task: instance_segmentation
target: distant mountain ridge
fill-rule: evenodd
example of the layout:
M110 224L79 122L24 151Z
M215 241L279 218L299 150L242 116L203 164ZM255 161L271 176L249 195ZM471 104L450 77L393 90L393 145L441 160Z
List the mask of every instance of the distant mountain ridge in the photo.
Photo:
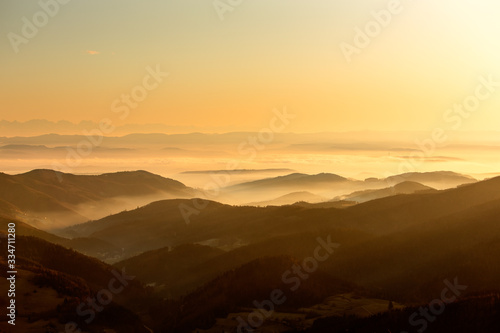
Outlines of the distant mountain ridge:
M43 229L84 222L108 211L116 213L126 207L131 208L139 205L132 206L128 203L126 198L136 198L144 204L159 198L183 198L195 196L194 190L177 181L159 176L145 171L123 172L104 174L95 176L83 175L76 175L50 170L34 170L23 174L14 175L0 174L0 213L6 216L19 218L31 224L35 224Z
M299 192L293 192L275 199L267 201L249 203L248 205L253 206L264 206L277 205L275 206L288 205L293 204L299 202L313 203L317 203L327 201L326 197L319 196L307 191L301 191Z
M396 184L395 186L382 189L374 190L369 190L359 191L352 193L348 195L338 197L333 201L340 200L352 201L356 202L361 203L390 196L401 194L410 194L425 191L427 192L436 191L435 189L421 184L416 182L410 181L406 181Z
M339 175L330 173L323 173L310 175L302 173L294 173L283 176L274 177L253 181L240 183L223 188L220 201L225 202L231 202L231 200L238 200L238 204L253 202L271 202L277 198L296 192L309 192L322 197L335 198L342 198L353 192L369 190L380 190L391 187L403 182L410 182L419 183L425 186L437 189L441 189L454 188L461 185L473 183L477 180L469 176L451 172L446 172L438 171L436 172L414 173L407 173L385 178L370 178L363 180L359 180L343 177ZM251 201L246 198L253 197L263 198L266 200L255 201Z
M359 183L363 182L373 184L385 185L386 188L388 184L394 185L406 181L410 181L423 184L430 183L451 183L453 187L464 184L478 181L470 176L448 171L435 171L437 172L411 173L406 173L385 178L369 178L363 181L350 179L331 173L323 173L312 175L300 173L293 173L288 175L269 178L238 184L227 188L230 190L235 189L250 189L258 187L288 187L306 185L318 185L333 184L339 182L348 182Z
M178 181L143 171L132 171L92 175L78 175L43 169L38 169L23 174L11 175L0 173L0 215L17 218L42 229L52 229L103 217L123 210L145 205L151 202L166 199L190 198L203 195L200 191L191 188ZM271 197L255 204L262 205L269 204L273 205L292 204L300 201L314 203L327 200L330 194L345 195L358 191L375 190L382 190L389 185L419 180L424 187L436 184L441 188L453 187L477 181L471 177L449 172L429 172L404 174L383 179L370 178L363 181L350 179L332 173L323 173L312 175L301 173L293 173L282 176L262 179L221 188L221 193L216 199L222 202L237 203L247 197ZM379 191L373 198L389 195ZM393 194L398 194L399 186Z
M354 228L377 234L384 234L407 228L411 225L457 212L500 198L500 187L495 187L500 182L499 178L467 185L454 189L439 191L424 191L413 194L395 195L344 208L323 208L321 203L317 209L314 205L271 206L266 208L243 206L231 206L209 201L206 208L199 213L192 216L188 225L179 210L180 205L194 206L192 200L170 200L158 201L138 209L110 216L103 219L67 228L62 231L62 235L104 239L118 247L128 249L129 255L167 246L177 246L184 243L197 243L211 240L222 246L232 247L266 240L273 237L325 228Z
M347 181L347 178L338 175L327 173L322 173L314 175L310 175L301 173L292 173L292 174L259 180L254 181L231 186L227 189L251 189L257 187L273 187L284 188L296 186L307 186L325 183L326 182L330 182L330 183Z

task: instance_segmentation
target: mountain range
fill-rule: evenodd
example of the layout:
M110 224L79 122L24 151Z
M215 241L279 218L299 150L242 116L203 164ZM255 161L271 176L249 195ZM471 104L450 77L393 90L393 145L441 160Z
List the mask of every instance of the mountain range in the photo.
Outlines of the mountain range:
M35 170L27 173L16 175L8 175L0 172L0 212L8 216L17 217L33 225L43 229L53 229L77 223L82 223L97 217L101 217L116 211L127 209L161 198L173 198L192 197L195 191L179 182L161 177L144 171L125 172L97 175L74 175L51 170Z
M446 306L446 314L427 324L430 332L444 331L443 327L453 327L458 333L472 330L471 320L482 320L485 333L498 329L500 266L496 258L500 255L500 177L479 181L458 174L446 173L400 175L396 180L405 180L390 187L387 179L369 179L358 181L327 174L313 175L293 174L288 177L274 177L258 182L242 183L239 188L258 188L283 187L289 191L288 178L294 178L296 184L376 184L381 189L367 189L324 202L271 205L264 207L230 205L195 197L199 192L178 182L144 172L120 173L95 176L78 176L37 169L30 173L14 176L2 174L0 179L6 187L1 193L0 241L4 242L8 223L16 223L19 282L25 292L18 299L32 309L38 303L38 312L19 307L19 326L36 331L61 330L65 322L74 321L82 328L91 331L111 329L121 332L134 327L133 332L176 332L236 330L243 320L247 323L260 304L265 304L274 290L282 290L285 301L275 305L260 329L282 332L370 331L416 331L409 321L413 312L440 296L447 280L462 287L458 301ZM164 191L177 198L155 201L135 209L123 211L91 221L58 229L39 230L37 221L21 221L11 212L35 211L49 204L68 209L80 202L101 200L118 194L146 196L155 191ZM89 324L75 311L78 305L104 288L113 276L113 270L134 276L125 292L116 296L111 304ZM442 190L429 187L422 182L450 183L463 181L459 186ZM455 315L470 319L461 325L453 321ZM318 249L328 256L320 260Z

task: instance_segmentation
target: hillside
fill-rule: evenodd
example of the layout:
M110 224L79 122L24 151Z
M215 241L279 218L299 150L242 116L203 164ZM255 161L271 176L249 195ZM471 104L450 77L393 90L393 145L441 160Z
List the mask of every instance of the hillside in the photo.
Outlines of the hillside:
M197 243L210 241L212 246L223 248L230 248L262 241L275 237L328 228L354 228L374 234L383 234L405 229L410 226L461 211L500 198L500 177L490 180L463 186L459 188L434 192L392 196L341 209L299 205L266 208L229 206L214 202L207 202L207 207L199 211L195 210L196 202L189 200L168 200L155 202L135 210L110 216L100 220L79 225L63 230L60 234L74 237L91 237L106 241L117 247L125 248L124 258L139 254L145 251L188 243ZM181 210L187 207L196 211L189 216L189 221L185 220Z
M323 197L327 197L332 198L336 197L343 198L351 193L356 192L387 189L406 182L418 183L428 187L435 188L440 190L454 188L461 185L474 183L477 180L469 176L451 172L441 171L437 172L415 173L406 173L385 178L370 178L363 180L350 179L334 174L328 173L324 173L313 175L298 173L241 183L223 188L220 197L220 201L232 203L236 202L239 204L256 201L251 198L263 198L264 203L271 201L279 197L288 195L291 192L311 192Z
M341 245L327 261L321 264L320 269L317 273L323 272L340 281L349 281L359 286L366 295L377 298L394 300L406 304L424 304L438 297L445 286L444 280L455 281L467 288L462 292L458 305L452 305L451 310L458 306L467 309L486 306L487 302L491 302L491 297L487 296L477 303L471 295L487 293L491 290L497 290L500 279L500 266L496 259L500 254L500 225L497 218L500 213L500 199L488 200L496 195L490 191L488 199L484 198L471 202L468 208L457 209L452 213L444 216L426 219L415 225L407 225L405 229L384 234L367 235L354 241L339 238ZM224 317L228 311L238 312L238 304L230 300L218 300L223 305L208 307L209 301L198 301L203 306L176 315L186 319L180 320L190 329L193 322L199 322L197 328L209 328L214 322L214 317ZM438 193L451 200L476 194L476 190L494 187L498 188L498 178L484 182ZM198 299L198 294L209 298L211 285L216 284L219 295L239 295L232 288L237 282L223 282L217 279L208 284L199 291L187 296L182 300ZM337 317L326 321L340 332L347 327L364 323L371 323L367 328L379 327L375 323L382 318L393 318L399 314L389 317L384 314L377 317L361 321L355 317L348 320ZM490 323L484 327L489 333L498 324L493 313L475 314L480 318L489 318ZM257 251L254 255L259 256L258 250L275 253L280 251L276 248L271 248L271 242L266 246L258 243L250 252ZM257 291L253 298L259 300L258 287L248 281L245 289ZM326 328L318 321L311 332L327 332ZM243 251L245 247L221 255L226 259L219 262L229 262L228 256ZM301 244L298 240L287 239L283 244L291 248L296 244ZM444 317L443 322L436 325L436 331L445 326L448 319ZM406 316L400 315L400 319L408 323L408 312ZM216 261L212 260L205 265L213 267ZM267 283L270 291L277 286ZM398 325L390 327L401 327L405 322L399 321ZM425 200L421 200L422 207L429 203ZM308 252L301 248L302 255L306 256ZM258 272L272 271L271 267ZM474 205L482 199L485 203ZM247 273L252 279L256 279L251 273ZM362 204L350 209L359 209ZM439 198L438 202L444 202L444 198ZM334 230L326 231L335 235ZM280 244L273 240L274 245ZM185 307L190 308L186 302Z
M163 296L174 299L187 294L216 278L222 273L236 268L247 263L269 255L278 256L291 256L298 259L308 258L318 245L317 237L323 237L328 232L332 241L347 246L358 244L372 236L355 230L340 230L334 230L311 232L303 232L291 235L277 237L247 245L225 252L212 248L190 245L183 245L173 250L163 249L146 252L138 256L117 263L113 265L119 269L123 268L147 282L154 283L155 291ZM207 253L193 256L202 251Z
M435 172L420 173L416 172L406 173L399 175L387 177L384 181L389 184L396 184L400 183L404 181L409 181L413 182L420 183L427 186L438 189L442 189L453 188L465 184L470 184L478 181L472 177L465 175L453 172L447 171L439 171Z
M14 175L0 174L0 212L7 216L19 219L41 229L54 229L60 227L83 222L142 205L160 198L180 198L193 196L194 191L177 181L165 178L143 171L123 172L93 176L68 174L50 170L34 170L24 174Z
M254 300L265 299L273 289L287 287L281 277L292 266L313 255L319 238L340 245L296 291L287 296L287 302L277 309L285 313L296 313L299 319L288 327L295 329L311 327L315 331L323 321L343 325L363 323L358 318L340 322L338 317L331 319L304 313L304 308L327 309L322 306L327 298L353 292L376 303L392 301L407 305L425 304L436 297L443 288L443 280L456 280L467 286L461 300L472 300L471 295L498 290L500 267L496 259L500 254L500 177L445 190L430 190L424 185L406 182L395 185L394 191L418 191L412 194L399 194L339 208L327 208L322 204L258 207L226 205L211 201L186 223L179 208L196 204L193 200L178 199L157 201L143 207L65 229L61 233L79 237L71 240L19 223L19 246L23 250L20 263L26 267L38 267L66 276L59 292L72 292L73 297L80 297L106 283L106 272L111 267L75 252L33 237L25 238L21 234L36 236L66 246L82 243L82 247L103 244L124 249L114 267L129 272L149 285L147 290L159 298L151 298L139 284L116 299L117 304L139 315L154 330L187 332L193 329L207 329L230 314L248 311ZM51 288L57 288L57 284L49 281ZM86 283L79 282L74 277L81 277Z
M500 199L488 203L434 219L422 224L415 225L399 232L378 236L347 249L343 248L331 261L325 264L325 270L335 272L335 276L353 281L370 290L379 290L377 295L403 301L425 301L442 288L443 280L458 277L459 281L468 286L467 292L497 290L500 279L500 265L495 259L500 253L500 225L497 218L500 213Z
M34 237L18 236L16 240L16 267L18 271L16 282L17 290L16 294L17 312L16 326L14 330L6 322L6 317L0 320L0 328L6 332L16 332L20 330L33 332L64 331L66 322L75 321L80 328L94 332L98 330L113 329L124 331L133 327L135 332L148 332L135 312L148 301L146 293L137 280L131 280L121 293L116 293L109 304L91 322L87 323L87 315L78 317L76 307L90 297L95 297L96 293L109 287L109 282L115 276L112 272L113 268L98 261L75 252ZM0 286L8 291L6 276L7 268L5 259L0 256L0 265L2 269ZM0 303L5 306L5 298L0 298ZM2 239L6 238L5 233L1 233Z
M438 218L463 211L487 203L500 199L500 176L492 179L465 185L457 188L429 193L417 193L409 195L399 195L370 201L352 207L346 208L346 213L352 214L349 225L356 228L360 228L369 232L382 233L386 233L404 229L409 226L426 222ZM343 221L341 225L346 225L347 221Z
M293 257L266 257L248 263L223 274L198 290L176 302L166 304L162 307L153 310L152 317L160 319L158 331L170 331L187 332L193 329L211 327L215 322L215 317L221 317L242 308L252 307L255 300L267 300L272 290L281 290L286 301L282 304L276 305L276 309L288 309L311 305L321 302L328 295L333 295L357 289L354 285L343 281L337 280L322 272L317 272L301 282L300 287L296 290L291 290L295 284L282 280L282 274L298 263ZM181 320L171 320L172 316Z
M313 327L302 332L307 333L342 333L346 332L369 333L404 332L408 332L415 333L421 331L432 333L452 332L457 333L482 332L492 333L500 331L500 322L498 319L500 315L500 293L483 293L475 296L468 297L457 302L446 306L445 311L439 316L430 316L434 321L429 321L424 319L424 315L418 315L420 310L430 306L422 303L421 307L411 307L401 310L395 310L363 319L355 317L341 318L337 317L323 318L315 322ZM411 325L409 320L415 313L418 313Z
M319 196L307 191L301 191L299 192L295 192L284 195L272 200L266 201L249 203L248 206L273 206L290 205L299 202L313 203L317 203L327 201L327 199L321 196Z
M226 252L221 250L207 246L188 244L184 244L173 249L167 248L150 251L114 264L119 269L125 268L127 272L134 275L144 283L154 286L157 291L171 298L181 296L188 291L191 291L200 285L198 267L216 257L221 255ZM214 275L220 273L218 270Z
M293 173L288 175L254 181L242 184L234 185L234 188L240 188L247 187L245 188L260 187L285 187L306 186L322 184L327 183L338 182L342 182L348 180L341 176L333 174L327 173L323 173L314 175L310 175L299 173Z
M83 254L97 258L104 261L113 261L113 258L121 256L122 250L103 240L92 238L86 238L86 237L70 239L57 236L53 234L40 230L25 223L12 219L0 217L0 231L7 232L8 224L12 222L16 223L16 235L21 236L33 236L51 243L63 246L64 247L73 249Z
M426 186L416 182L408 181L403 181L405 182L399 183L394 186L382 189L374 190L370 190L358 191L345 196L341 196L334 199L334 201L342 200L349 201L353 201L359 203L361 203L373 200L387 197L400 194L411 194L424 191L430 192L435 190L433 188Z

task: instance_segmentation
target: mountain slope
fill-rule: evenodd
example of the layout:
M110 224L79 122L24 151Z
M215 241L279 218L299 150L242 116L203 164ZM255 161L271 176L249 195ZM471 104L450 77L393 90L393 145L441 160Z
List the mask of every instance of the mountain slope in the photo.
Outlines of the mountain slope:
M310 175L299 173L292 173L292 174L270 178L234 185L226 189L233 191L234 190L242 191L240 190L250 190L258 188L260 189L265 188L278 188L283 189L300 187L301 188L320 186L327 186L333 184L347 181L347 179L338 175L327 173L323 173L315 175Z
M400 183L407 182L412 182L439 189L446 189L476 182L472 177L452 172L440 171L438 172L414 173L407 173L380 179L374 178L369 178L363 181L353 179L349 179L330 173L324 173L313 175L295 173L284 176L263 179L234 185L223 188L219 200L223 202L236 203L240 204L250 202L254 197L262 198L261 201L270 201L277 197L286 195L292 192L312 192L324 197L342 197L356 191L377 190L395 186Z
M325 264L325 269L340 278L355 282L371 290L376 290L386 297L406 301L424 301L430 299L443 288L443 280L457 277L459 282L468 286L467 292L498 290L498 281L500 281L500 265L496 259L500 254L500 224L497 219L500 212L500 198L493 201L421 223L395 233L378 236L346 249L339 250L336 256L332 256L332 260Z
M408 195L398 195L370 201L344 209L347 213L352 214L349 225L356 228L360 228L369 232L386 233L404 229L409 226L463 211L474 207L500 199L500 176L492 179L470 184L464 185L458 188L428 193L419 193Z
M340 200L353 201L358 203L362 203L368 201L400 194L412 194L418 192L425 191L429 192L434 190L433 188L426 186L416 182L408 181L404 181L406 182L399 183L392 187L376 190L370 190L358 191L345 196L342 196L334 199L334 201Z
M7 232L8 224L12 222L16 224L16 236L33 236L51 243L63 246L63 247L73 249L83 254L105 261L112 261L113 258L121 255L122 250L105 241L93 238L84 238L86 237L70 239L57 236L53 234L40 230L25 223L12 219L0 217L0 231Z
M161 295L170 298L176 298L188 293L218 277L221 273L234 269L251 261L268 256L292 256L298 259L303 259L310 256L318 245L318 237L324 238L330 238L332 242L346 246L358 243L370 237L371 235L353 230L326 230L314 232L303 232L296 234L278 237L244 246L225 252L212 248L190 245L183 245L171 251L164 249L146 252L138 256L117 263L113 265L119 269L124 268L144 281L155 283L157 292Z
M384 181L389 184L393 185L402 182L406 181L410 181L420 183L427 186L438 189L442 189L453 188L465 184L470 184L478 181L472 177L465 175L453 172L447 171L440 171L436 172L417 173L419 172L406 173L399 175L387 177Z
M185 297L178 302L174 302L153 312L153 316L163 320L160 324L159 331L168 331L187 332L197 328L210 328L215 322L215 317L222 317L241 308L255 307L253 302L269 299L272 290L281 290L282 294L281 298L286 300L275 308L297 308L315 304L320 302L327 296L355 290L357 286L333 278L324 272L318 271L301 281L300 288L291 290L295 283L282 279L282 274L290 269L299 262L291 257L281 256L279 257L268 257L255 260L225 273L191 294ZM172 316L179 320L171 320Z
M185 244L172 249L166 248L150 251L117 263L114 266L121 270L125 268L127 272L137 276L142 282L154 285L158 291L164 290L163 294L170 297L177 297L183 295L185 290L192 290L199 286L198 277L199 273L197 269L198 266L216 257L222 255L224 251L206 246L190 244Z
M50 170L34 170L25 174L13 175L0 174L0 208L5 215L17 218L43 229L51 229L76 223L84 222L94 218L100 217L162 198L192 197L194 191L179 182L149 173L144 171L124 172L94 176L84 176L68 174Z
M293 204L299 202L316 203L326 201L326 198L319 196L307 191L296 192L290 193L272 200L259 202L250 203L247 205L254 206L269 206L273 205L275 206L288 205Z
M445 332L462 333L476 332L495 333L500 331L500 294L496 292L492 293L484 293L462 299L455 303L448 304L444 312L438 316L430 316L432 321L423 320L424 316L416 315L414 322L409 320L416 313L421 314L420 310L428 308L430 304L423 304L419 307L411 307L401 310L391 311L364 319L354 317L346 318L333 317L320 319L314 322L313 327L302 332L305 333L337 333L352 332L363 333L410 332L416 332L441 333Z
M120 292L114 293L109 303L102 307L103 311L98 313L93 320L87 321L90 317L90 313L79 316L77 310L78 305L94 297L101 290L109 290L110 281L118 281L112 267L68 249L31 236L16 236L16 243L16 301L17 307L16 328L13 332L20 330L33 332L64 331L66 322L75 321L81 329L88 331L111 329L119 331L124 331L133 327L135 332L149 332L144 327L139 318L133 311L137 311L148 302L146 293L138 281L127 277ZM2 277L6 277L7 267L6 259L2 256L0 260L1 273ZM9 332L9 326L3 317L0 321L0 328L4 331ZM8 291L7 279L1 278L0 286ZM0 232L0 244L5 245L6 234ZM5 298L0 298L0 304L5 305ZM115 271L119 276L120 272Z
M277 207L242 207L225 205L214 202L207 202L207 207L196 211L185 220L182 211L183 207L189 207L194 210L198 203L191 200L171 200L159 201L132 211L113 215L97 221L91 222L65 229L62 233L80 237L91 237L103 240L126 250L125 257L168 246L176 246L188 243L199 243L209 241L217 247L230 248L267 240L276 237L331 228L353 228L376 234L387 234L474 207L500 198L500 177L493 179L464 186L454 189L434 192L392 196L341 209L331 208L319 208L297 205Z

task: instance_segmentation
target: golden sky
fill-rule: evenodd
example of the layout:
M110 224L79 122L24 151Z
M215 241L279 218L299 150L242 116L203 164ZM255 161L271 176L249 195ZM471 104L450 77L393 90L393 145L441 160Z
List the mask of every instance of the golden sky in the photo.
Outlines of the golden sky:
M197 126L208 132L223 127L234 131L258 130L269 123L273 109L285 106L297 116L287 130L295 132L312 132L358 130L426 130L444 124L443 116L449 108L475 93L482 77L500 81L500 2L492 0L400 0L354 0L253 0L230 6L238 1L220 0L216 9L212 0L175 0L156 1L108 0L36 1L3 1L0 5L0 59L1 119L23 121L40 118L76 122L109 118L117 123L162 123L174 126ZM460 130L497 130L500 123L500 86L493 92L460 124ZM149 69L158 67L169 74L121 120L122 113L113 112L113 103L143 84ZM356 28L364 29L376 22L372 12L385 13L389 8L397 8L387 24L369 38L370 43L347 61L340 46L346 43L355 46ZM35 33L24 26L37 20L40 25ZM44 3L51 16L43 13L40 3ZM33 35L26 39L26 31Z

